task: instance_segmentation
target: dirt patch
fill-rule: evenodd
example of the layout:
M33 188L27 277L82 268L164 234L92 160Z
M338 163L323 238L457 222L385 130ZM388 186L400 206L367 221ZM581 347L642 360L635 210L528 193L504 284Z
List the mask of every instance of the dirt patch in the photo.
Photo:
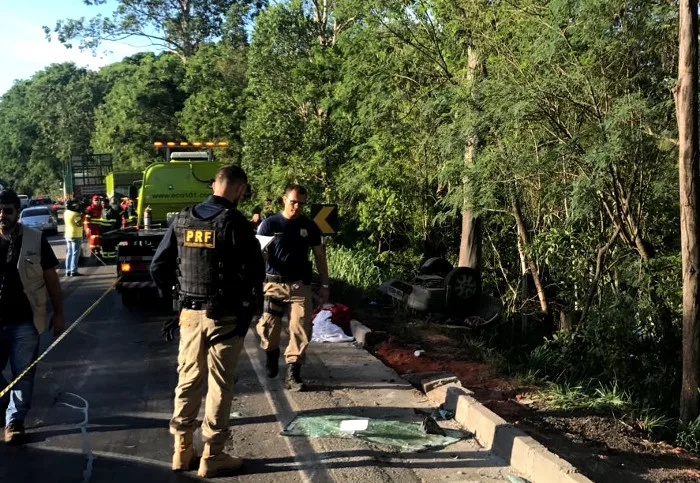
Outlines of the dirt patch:
M374 347L374 354L387 365L391 367L400 374L443 371L454 374L464 386L475 392L478 397L488 400L505 398L509 394L515 395L514 388L504 379L498 377L489 365L481 362L460 359L460 355L453 350L448 349L449 345L444 345L439 353L433 349L415 349L402 346L393 338ZM429 347L430 340L426 338L426 343L422 347ZM417 357L416 350L426 350ZM440 334L439 338L446 337Z
M478 400L505 419L524 430L551 450L573 464L584 474L596 482L700 482L700 459L667 444L647 441L635 430L610 415L588 414L577 412L555 412L520 403L524 389L500 375L488 364L478 360L464 345L463 337L445 331L444 327L380 311L374 311L357 315L371 329L386 332L389 338L373 348L373 354L401 375L422 372L444 371L454 374L464 386L473 391ZM423 351L416 356L416 350Z
M517 425L543 444L564 458L593 480L599 482L633 482L642 481L665 482L700 482L700 467L698 459L669 445L647 441L636 432L612 417L596 415L551 414L545 411L537 411L530 416L518 421Z

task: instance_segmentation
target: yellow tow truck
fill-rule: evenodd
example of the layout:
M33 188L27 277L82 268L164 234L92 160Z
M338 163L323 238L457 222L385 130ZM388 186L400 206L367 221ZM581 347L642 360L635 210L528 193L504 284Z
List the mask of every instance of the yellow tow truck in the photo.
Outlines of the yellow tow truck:
M154 148L165 151L165 161L151 164L144 170L138 194L137 212L138 226L115 230L104 234L102 240L103 245L116 246L116 265L118 280L115 286L125 305L131 305L137 302L140 297L152 297L155 285L150 276L149 268L155 252L167 229L172 217L185 207L199 203L212 194L211 184L217 171L222 165L214 160L213 148L225 148L228 144L224 142L189 143L185 142L155 142Z

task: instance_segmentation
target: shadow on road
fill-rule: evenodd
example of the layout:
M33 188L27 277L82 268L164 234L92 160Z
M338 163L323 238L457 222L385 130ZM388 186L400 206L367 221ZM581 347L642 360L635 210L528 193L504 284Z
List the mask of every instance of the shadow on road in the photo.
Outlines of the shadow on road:
M29 447L13 447L2 445L0 449L0 481L16 483L73 483L83 481L88 461L82 453L68 452L50 449L40 449ZM150 481L155 482L171 482L175 483L201 481L194 473L172 473L167 462L158 462L100 454L96 454L92 463L92 472L89 481L97 483L114 483Z

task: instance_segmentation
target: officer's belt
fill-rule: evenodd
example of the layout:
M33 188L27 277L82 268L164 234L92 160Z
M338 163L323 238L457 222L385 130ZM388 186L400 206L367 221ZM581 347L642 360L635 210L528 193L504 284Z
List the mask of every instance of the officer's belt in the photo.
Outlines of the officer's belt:
M180 304L181 308L193 310L206 310L207 299L196 297L186 296L181 299Z
M290 283L300 281L302 280L302 277L293 277L271 274L266 274L265 281L273 283Z

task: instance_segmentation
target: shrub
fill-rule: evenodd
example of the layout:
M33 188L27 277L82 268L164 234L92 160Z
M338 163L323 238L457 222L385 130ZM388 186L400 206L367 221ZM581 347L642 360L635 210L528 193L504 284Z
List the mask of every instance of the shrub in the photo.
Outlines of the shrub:
M700 416L696 420L685 426L681 427L676 439L676 444L681 447L696 454L700 453Z
M382 283L383 279L382 271L376 263L374 254L371 250L353 249L336 246L332 246L327 248L327 256L329 272L330 276L334 279L339 280L353 287L365 290L376 288Z

